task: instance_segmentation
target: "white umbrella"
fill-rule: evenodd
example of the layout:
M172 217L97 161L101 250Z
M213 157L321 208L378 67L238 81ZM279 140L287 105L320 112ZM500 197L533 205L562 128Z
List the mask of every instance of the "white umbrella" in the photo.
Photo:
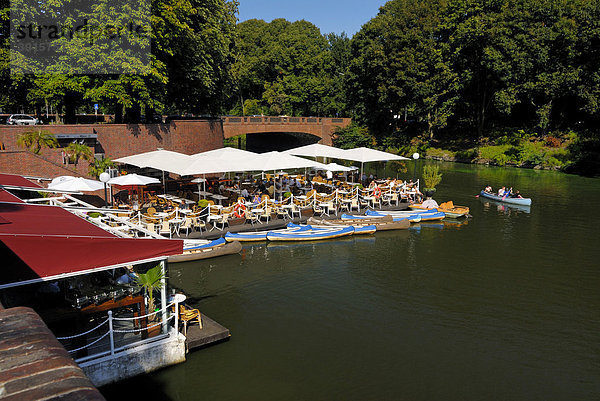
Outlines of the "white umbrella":
M284 153L290 154L298 156L319 157L324 157L340 159L346 159L345 155L345 151L342 149L320 144L316 143L315 144L307 145L296 148L290 149L283 152Z
M338 171L347 172L352 171L356 169L356 167L348 167L340 165L336 163L331 163L324 165L326 166L326 170L331 171Z
M390 153L368 148L364 147L360 147L358 148L344 150L344 156L339 158L350 160L358 161L362 163L366 162L379 161L402 160L411 160L408 158L400 156Z
M110 184L125 186L144 186L150 184L156 183L160 183L160 180L156 179L156 178L144 176L136 174L128 174L112 178L107 182Z
M229 159L242 157L249 156L256 156L257 153L252 152L230 147L221 148L199 153L195 154L191 156L192 158L203 157L208 156L214 158Z
M361 180L363 173L363 164L366 162L378 161L401 160L411 160L408 158L400 156L390 153L364 147L360 147L352 149L345 150L345 155L344 159L357 161L361 162Z
M276 151L268 152L267 153L259 154L253 159L247 161L246 171L271 171L302 168L311 167L324 170L326 166L325 164Z
M49 184L48 189L59 191L89 192L94 191L100 190L104 188L104 183L97 181L80 177L71 177L71 179L63 179L58 182Z

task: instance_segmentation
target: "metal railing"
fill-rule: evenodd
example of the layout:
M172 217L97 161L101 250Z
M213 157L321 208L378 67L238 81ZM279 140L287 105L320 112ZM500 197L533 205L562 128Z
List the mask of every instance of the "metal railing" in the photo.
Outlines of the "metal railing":
M180 302L177 295L174 301L163 308L142 316L126 317L114 317L112 310L108 310L106 319L92 328L84 332L75 334L70 336L56 337L59 341L63 342L80 338L84 338L95 332L98 337L92 341L82 346L66 350L73 356L77 353L86 349L90 350L101 341L108 337L108 350L99 352L76 359L78 363L110 355L114 356L123 351L139 345L156 341L162 339L179 332L179 306ZM115 333L125 334L129 333L140 334L145 331L147 334L149 330L161 326L161 333L156 336L132 342L122 346L117 347L115 343ZM158 322L142 327L142 319L147 319L160 313L164 317ZM115 321L131 321L133 329L118 329L114 327ZM168 322L172 319L174 320L174 326L173 330L169 330ZM167 318L165 313L169 312L173 307L173 312ZM105 332L99 332L105 325L107 327ZM136 320L138 324L138 328L134 328Z

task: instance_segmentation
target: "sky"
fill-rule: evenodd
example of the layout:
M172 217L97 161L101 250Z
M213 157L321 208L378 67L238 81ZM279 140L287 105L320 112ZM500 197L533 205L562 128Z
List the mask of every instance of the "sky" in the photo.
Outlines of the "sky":
M239 22L251 19L262 19L268 22L277 18L283 18L289 21L304 20L312 23L320 28L322 34L331 33L340 34L344 32L350 37L360 30L361 26L377 15L379 8L385 4L387 0L239 0Z

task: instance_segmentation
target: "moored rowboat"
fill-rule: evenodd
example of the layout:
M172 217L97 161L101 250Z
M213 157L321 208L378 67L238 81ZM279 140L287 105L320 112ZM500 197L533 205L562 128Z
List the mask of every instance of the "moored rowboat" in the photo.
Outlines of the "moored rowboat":
M469 215L469 208L465 206L458 206L454 205L452 201L441 203L438 208L431 209L425 208L420 204L413 204L409 206L412 210L419 211L424 211L435 210L445 213L446 217L453 218L458 218Z
M221 238L216 240L204 243L203 241L191 241L185 240L184 245L183 254L169 256L167 260L170 263L175 263L189 261L206 259L214 257L238 253L242 250L241 243L237 242L226 243L224 239Z
M408 229L410 226L410 221L407 219L403 219L396 221L390 216L383 216L385 217L358 219L354 220L342 219L329 220L312 217L306 222L313 226L347 226L352 225L355 229L355 234L357 234L356 230L360 227L367 226L375 226L377 231L381 231L401 229Z
M302 231L278 232L274 231L267 233L267 239L271 241L308 241L321 240L341 237L353 234L355 228L351 226L340 228L322 229L324 228L314 228L310 226L305 226L310 228Z

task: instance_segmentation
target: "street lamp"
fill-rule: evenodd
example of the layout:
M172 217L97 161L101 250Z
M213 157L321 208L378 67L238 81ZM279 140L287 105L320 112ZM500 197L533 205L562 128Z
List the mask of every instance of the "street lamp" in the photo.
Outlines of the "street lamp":
M107 197L107 183L110 179L110 175L106 172L102 172L99 177L100 181L104 183L104 191L105 207L108 206Z
M420 157L419 153L415 152L412 156L415 162L414 165L413 183L414 181L416 184L416 162L419 158Z

